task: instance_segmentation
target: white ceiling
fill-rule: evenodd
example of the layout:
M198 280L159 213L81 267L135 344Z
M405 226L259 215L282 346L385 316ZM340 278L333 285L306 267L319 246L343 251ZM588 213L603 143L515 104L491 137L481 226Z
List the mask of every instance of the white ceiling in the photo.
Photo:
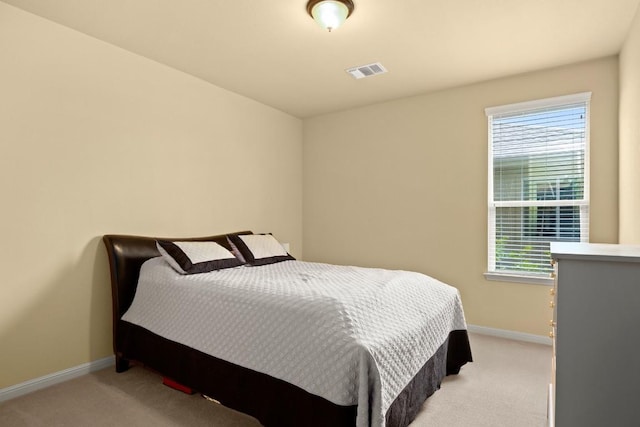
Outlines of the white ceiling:
M627 34L640 0L355 0L355 11L343 26L331 33L324 32L306 13L305 0L3 0L7 3L185 72L298 117L306 117L450 87L617 54ZM344 69L379 61L388 69L388 73L361 80L354 80Z

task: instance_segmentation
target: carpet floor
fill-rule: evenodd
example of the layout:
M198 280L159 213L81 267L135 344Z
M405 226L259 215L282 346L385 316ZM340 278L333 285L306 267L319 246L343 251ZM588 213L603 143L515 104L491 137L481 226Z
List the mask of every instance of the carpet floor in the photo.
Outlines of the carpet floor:
M0 427L73 427L77 426L108 427L115 426L142 427L150 426L159 427L260 427L259 423L251 417L208 401L197 395L187 395L162 385L161 376L139 367L135 367L124 373L116 374L113 368L98 371L0 404ZM475 334L470 334L474 362L464 366L459 375L446 377L441 388L424 405L411 427L541 427L545 426L547 389L550 375L551 347Z

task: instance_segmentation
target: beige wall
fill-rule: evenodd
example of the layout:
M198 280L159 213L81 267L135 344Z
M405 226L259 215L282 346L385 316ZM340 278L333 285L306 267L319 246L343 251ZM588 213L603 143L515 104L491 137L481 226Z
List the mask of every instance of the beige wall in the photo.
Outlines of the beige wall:
M485 281L487 242L487 121L484 111L486 107L592 90L591 143L591 240L595 242L616 242L618 230L617 188L618 172L617 130L618 86L617 57L507 78L317 117L304 120L304 252L306 260L417 270L431 275L460 289L469 324L546 335L550 316L548 286Z
M632 27L620 55L620 147L620 224L619 237L620 243L640 244L640 8L633 22Z
M177 71L0 3L0 193L3 201L0 211L0 272L0 388L111 355L111 302L106 255L100 238L107 233L177 236L207 235L243 229L272 232L281 240L290 242L293 254L302 254L302 121Z

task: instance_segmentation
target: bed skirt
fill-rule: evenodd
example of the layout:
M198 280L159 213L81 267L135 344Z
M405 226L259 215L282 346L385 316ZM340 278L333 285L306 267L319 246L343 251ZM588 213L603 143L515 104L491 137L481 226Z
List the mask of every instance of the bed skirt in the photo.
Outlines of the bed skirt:
M298 427L302 425L310 427L353 427L356 423L357 405L346 406L338 405L289 383L259 372L239 366L159 336L139 326L120 320L117 325L116 360L116 369L119 373L128 369L130 360L139 363L216 400L226 406L257 418L266 427ZM394 401L386 415L386 426L391 427L405 427L413 421L425 400L439 388L444 376L458 373L462 365L472 360L467 330L451 331L448 338Z

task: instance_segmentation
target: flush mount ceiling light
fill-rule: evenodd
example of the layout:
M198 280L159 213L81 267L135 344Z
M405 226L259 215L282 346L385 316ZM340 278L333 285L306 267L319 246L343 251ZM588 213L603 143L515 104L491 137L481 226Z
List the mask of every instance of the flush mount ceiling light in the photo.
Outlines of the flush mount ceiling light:
M352 0L309 0L307 4L307 11L312 18L323 28L330 32L340 26L352 13L354 9L354 4Z

